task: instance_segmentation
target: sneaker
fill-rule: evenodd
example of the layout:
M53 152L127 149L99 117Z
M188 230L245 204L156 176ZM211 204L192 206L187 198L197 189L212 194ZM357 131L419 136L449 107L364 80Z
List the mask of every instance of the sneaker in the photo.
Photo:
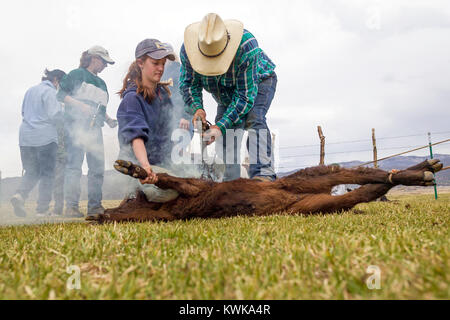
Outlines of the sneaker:
M90 216L98 214L103 214L105 210L106 209L102 206L99 207L88 209L87 215Z
M254 180L265 182L272 182L275 180L268 176L256 176L251 179Z
M10 200L11 203L14 209L15 216L24 217L26 216L26 212L24 206L25 201L24 201L23 197L19 194L15 194Z
M78 207L67 207L65 211L64 217L76 218L84 218L84 216L80 211Z

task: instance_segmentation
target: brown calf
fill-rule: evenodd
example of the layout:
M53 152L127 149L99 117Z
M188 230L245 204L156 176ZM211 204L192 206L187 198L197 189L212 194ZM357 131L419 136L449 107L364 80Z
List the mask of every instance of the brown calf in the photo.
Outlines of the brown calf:
M443 165L437 160L428 160L404 170L389 172L378 169L369 168L347 169L336 166L320 166L303 169L295 173L272 182L265 182L256 180L242 179L219 183L192 178L179 178L163 174L158 174L157 186L163 189L174 189L180 193L179 197L172 201L164 203L156 203L148 202L142 192L138 192L136 198L125 200L116 208L106 210L104 214L86 218L91 221L100 223L118 221L147 221L198 218L216 218L240 215L270 215L283 212L290 214L300 214L329 213L350 209L359 203L372 201L387 193L391 188L397 185L418 186L429 186L434 184L434 173L442 169ZM360 184L359 188L343 195L335 196L330 195L332 187L341 184ZM140 167L131 164L128 174L133 175Z

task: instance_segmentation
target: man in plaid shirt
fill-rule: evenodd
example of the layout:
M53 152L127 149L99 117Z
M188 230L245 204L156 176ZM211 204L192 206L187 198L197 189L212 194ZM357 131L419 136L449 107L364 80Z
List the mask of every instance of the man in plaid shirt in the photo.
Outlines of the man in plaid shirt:
M265 117L275 93L277 81L274 64L259 47L256 39L250 32L244 29L241 22L234 20L228 20L222 21L218 15L211 13L204 17L203 21L192 24L186 28L184 42L180 54L181 61L180 90L186 105L186 111L194 115L193 121L200 117L202 122L206 123L206 113L203 107L202 93L203 89L211 93L218 105L217 113L214 125L203 136L208 144L217 140L216 150L228 159L233 159L232 163L228 163L224 180L233 180L240 177L240 164L237 163L240 141L238 133L238 145L226 145L226 135L230 135L234 139L236 129L244 129L249 131L249 141L248 145L250 160L249 177L265 181L272 181L276 178L272 162L271 137Z

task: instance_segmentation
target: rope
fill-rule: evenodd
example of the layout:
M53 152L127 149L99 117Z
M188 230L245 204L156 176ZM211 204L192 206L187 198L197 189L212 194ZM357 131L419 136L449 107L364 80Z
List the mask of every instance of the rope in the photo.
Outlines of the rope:
M416 151L421 149L428 148L430 147L428 146L432 146L444 143L450 141L450 139L448 139L435 143L414 149L400 153L386 157L385 158L377 159L377 161L381 161L392 158L398 156L408 153ZM355 168L371 164L375 162L376 161L371 161L353 167L351 168Z

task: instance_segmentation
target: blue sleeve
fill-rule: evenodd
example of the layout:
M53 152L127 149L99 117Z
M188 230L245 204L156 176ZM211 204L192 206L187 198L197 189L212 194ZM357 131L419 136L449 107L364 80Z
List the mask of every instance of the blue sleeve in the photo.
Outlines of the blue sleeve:
M125 96L119 106L117 113L118 126L119 126L118 132L124 143L128 144L132 142L135 138L142 138L146 142L148 141L150 128L147 123L143 112L141 103L135 93L129 93L125 95Z
M45 105L47 109L48 118L53 119L58 113L62 113L62 107L56 96L56 90L54 89L49 88L43 92L42 99L43 105Z

